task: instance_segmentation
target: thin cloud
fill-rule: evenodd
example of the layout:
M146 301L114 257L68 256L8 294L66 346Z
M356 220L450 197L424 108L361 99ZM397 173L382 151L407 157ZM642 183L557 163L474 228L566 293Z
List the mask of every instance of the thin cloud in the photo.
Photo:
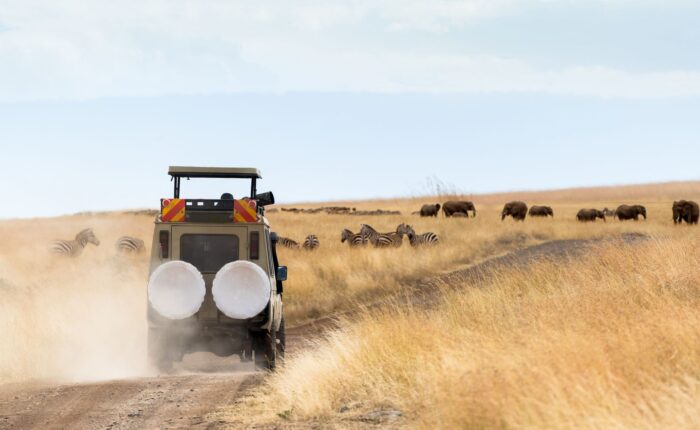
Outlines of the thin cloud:
M516 13L523 3L506 0L437 1L357 0L318 3L314 1L289 2L165 1L85 2L74 0L58 2L52 1L0 2L0 48L0 102L55 99L62 100L179 94L310 91L337 91L390 93L531 92L604 97L645 98L695 97L700 95L700 71L674 68L652 72L612 67L605 64L588 64L545 67L531 60L526 53L509 56L468 54L429 38L422 44L413 43L425 34L450 35L475 20L490 19L497 25L499 15ZM634 7L634 3L623 1L601 1L619 7Z

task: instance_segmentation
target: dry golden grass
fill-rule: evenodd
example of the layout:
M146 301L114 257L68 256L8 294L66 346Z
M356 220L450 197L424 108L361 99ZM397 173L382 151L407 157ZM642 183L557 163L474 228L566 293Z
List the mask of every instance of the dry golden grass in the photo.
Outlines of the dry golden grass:
M552 239L608 236L630 231L640 231L663 237L683 237L698 230L671 225L670 202L676 198L700 198L700 182L642 187L624 190L639 198L622 199L614 189L563 192L561 200L554 193L528 194L528 204L552 204L556 212L555 220L528 220L524 223L502 222L498 216L503 202L516 196L475 196L480 215L475 219L423 219L409 214L419 208L421 203L440 201L444 198L404 199L349 203L361 209L399 209L403 216L368 217L274 213L269 216L274 230L299 240L311 232L320 236L323 246L315 253L284 250L280 259L291 268L285 295L287 321L291 325L335 312L354 309L359 305L402 292L403 286L439 272L449 271L516 248ZM145 293L148 251L140 257L126 259L117 257L112 247L116 238L126 233L140 237L150 246L153 217L116 214L95 214L44 219L0 221L0 235L4 243L0 250L0 332L4 333L0 347L0 381L43 379L81 380L145 374ZM399 250L350 249L340 242L340 232L345 226L357 231L361 222L367 222L382 230L393 230L401 222L412 223L419 232L430 230L439 234L442 242L437 248L414 250L406 244ZM642 202L649 206L650 220L646 222L579 224L573 219L580 207L614 207L623 202ZM55 238L69 239L85 227L92 227L103 244L98 248L90 247L76 260L66 260L48 255L46 246Z
M368 222L385 231L407 220L420 231L431 230L441 235L442 245L433 249L351 250L337 243L337 234L343 226L356 230L363 220L345 216L275 214L271 219L277 230L298 239L311 232L321 237L325 251L314 254L286 251L283 260L292 268L285 310L298 320L342 309L397 292L420 277L460 267L514 248L546 240L619 236L627 232L642 232L652 239L634 247L622 244L602 245L576 262L541 262L525 269L505 269L491 284L476 290L466 283L460 292L446 293L438 306L428 310L386 305L379 311L363 313L288 361L284 369L269 378L264 389L224 414L235 423L290 427L311 425L343 428L366 427L369 411L400 409L404 416L393 421L380 421L381 425L428 428L684 428L700 426L700 354L697 349L700 330L700 251L697 227L672 226L670 207L672 199L700 197L698 182L655 186L542 193L527 196L528 204L553 204L555 220L499 221L502 202L525 196L511 195L474 197L480 211L477 219L422 219L410 216L373 218ZM649 208L649 221L584 224L575 221L575 213L582 207L614 208L623 203L643 203ZM430 198L349 204L364 209L398 209L408 214L423 203L438 201ZM636 198L619 198L626 191Z
M466 219L422 218L410 214L424 203L442 202L445 198L433 198L336 203L364 209L383 209L400 210L403 215L365 217L344 215L273 213L269 215L272 227L282 235L301 241L309 234L316 234L321 239L321 249L314 253L291 250L281 250L281 261L290 267L290 278L286 286L285 304L288 321L297 323L331 313L356 308L357 304L375 300L400 291L402 286L427 276L476 262L516 248L550 240L612 236L635 231L660 235L678 234L680 229L674 228L671 217L671 204L674 199L686 198L699 200L700 194L700 181L643 186L557 191L516 195L474 196L478 211L478 217ZM432 231L440 235L441 245L428 249L411 249L406 240L402 249L351 249L339 239L343 227L358 233L361 223L367 223L382 231L393 231L402 222L411 223L418 232ZM648 206L649 220L645 222L620 222L611 219L607 223L583 224L576 221L575 216L579 209L589 207L613 209L623 203L640 203ZM528 204L552 204L555 212L555 219L528 219L524 224L508 219L501 223L500 214L504 202L525 197ZM624 193L628 193L635 198L622 199ZM294 205L294 207L318 207L314 205Z
M289 359L285 369L269 379L266 388L231 413L256 417L260 424L292 426L313 422L330 427L359 427L368 411L399 409L404 417L386 424L419 428L649 428L697 428L700 424L700 248L697 232L686 229L684 236L652 240L632 247L619 243L600 246L581 259L566 263L542 262L521 270L505 270L485 288L470 288L447 294L435 308L426 310L387 306L383 311L367 314L314 345L313 351Z

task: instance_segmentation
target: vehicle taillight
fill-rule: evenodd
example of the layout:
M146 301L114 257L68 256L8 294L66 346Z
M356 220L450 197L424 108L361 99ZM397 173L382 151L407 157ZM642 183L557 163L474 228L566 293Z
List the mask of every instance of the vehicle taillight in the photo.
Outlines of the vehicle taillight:
M252 260L258 260L259 258L259 232L251 232L250 235L250 254L249 258Z
M169 258L169 232L167 231L160 231L159 235L159 239L161 252L161 258L165 259Z

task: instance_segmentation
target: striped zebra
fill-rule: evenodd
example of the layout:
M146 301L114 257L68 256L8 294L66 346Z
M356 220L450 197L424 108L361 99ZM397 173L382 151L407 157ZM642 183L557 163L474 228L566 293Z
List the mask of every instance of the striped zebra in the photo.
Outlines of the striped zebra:
M53 242L50 248L51 252L62 255L72 257L76 257L81 254L83 250L89 243L99 247L100 242L95 235L92 229L88 228L83 230L76 235L74 240L58 240Z
M355 247L362 246L366 244L366 242L361 234L356 234L352 232L352 231L348 229L344 229L341 235L341 244L347 241L350 247Z
M320 245L319 238L315 235L308 235L302 245L303 249L311 251L317 249Z
M614 210L608 209L610 208L605 207L602 212L606 217L610 217L614 218L615 216L616 211Z
M129 254L134 253L142 253L145 249L144 241L140 239L134 237L128 236L121 236L117 241L115 245L117 251L121 253L125 253Z
M368 241L375 247L381 248L382 247L401 247L403 239L403 234L398 232L380 233L370 226L362 223L360 232L364 240Z
M277 243L282 246L287 248L294 249L299 249L300 247L299 243L289 238L283 237L280 236Z
M397 231L407 235L407 236L412 247L427 245L435 245L439 243L438 237L435 233L429 232L421 234L416 234L415 230L410 225L402 224L398 226Z

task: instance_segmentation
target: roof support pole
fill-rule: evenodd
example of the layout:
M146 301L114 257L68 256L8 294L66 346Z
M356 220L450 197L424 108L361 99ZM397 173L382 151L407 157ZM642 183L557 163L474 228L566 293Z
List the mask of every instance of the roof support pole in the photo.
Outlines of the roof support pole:
M175 176L174 179L174 198L176 198L176 199L180 197L180 179L182 179L178 176Z

